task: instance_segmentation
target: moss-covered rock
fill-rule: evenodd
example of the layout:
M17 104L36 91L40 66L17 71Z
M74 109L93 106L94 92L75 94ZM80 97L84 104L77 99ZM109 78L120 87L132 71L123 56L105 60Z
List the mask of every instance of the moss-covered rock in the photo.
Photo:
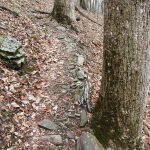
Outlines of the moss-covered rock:
M104 150L103 146L101 145L95 136L90 133L86 132L83 132L80 138L78 139L77 144L77 150Z

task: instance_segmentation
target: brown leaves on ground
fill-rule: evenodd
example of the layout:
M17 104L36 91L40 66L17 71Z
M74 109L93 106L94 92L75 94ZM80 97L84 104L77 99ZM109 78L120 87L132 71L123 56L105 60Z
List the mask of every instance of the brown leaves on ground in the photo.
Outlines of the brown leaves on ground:
M78 103L75 102L70 92L62 88L65 85L71 85L74 79L72 75L68 73L69 68L72 62L74 62L76 52L77 53L82 53L86 56L86 60L84 68L84 71L88 72L90 82L91 82L92 95L91 96L93 104L97 99L101 82L102 56L102 47L103 31L101 27L91 22L76 12L81 19L78 23L77 28L81 31L77 34L73 31L69 30L64 34L72 41L78 43L73 52L66 51L68 45L62 40L57 37L65 33L55 28L60 25L51 21L43 16L43 19L37 19L31 11L35 9L42 10L50 12L52 9L53 1L47 0L38 0L34 1L26 0L2 0L1 4L7 7L17 8L20 12L20 17L15 17L7 11L0 11L0 25L5 26L5 30L0 27L0 34L10 35L21 41L26 50L26 53L29 67L26 74L7 68L4 62L0 60L0 122L1 126L0 131L0 148L9 150L42 149L46 150L52 148L57 149L52 143L48 143L37 140L36 138L46 134L54 134L54 131L49 131L42 129L37 126L38 122L45 118L51 119L57 123L59 129L55 134L58 134L62 136L64 141L63 145L57 147L58 150L74 150L75 146L76 138L80 136L83 131L88 131L90 127L80 128L79 125L79 117L77 116L78 110ZM147 143L149 143L149 127L145 127L144 130L146 134L143 139ZM66 131L72 131L75 135L75 139L67 139ZM102 18L94 14L90 13L88 15L92 18L97 18L98 22L102 23ZM149 118L149 104L146 114L146 125ZM75 111L76 115L73 114ZM83 51L81 52L82 47Z
M20 10L20 17L15 17L7 11L0 11L0 22L5 26L6 30L0 28L1 35L2 34L13 36L21 42L25 48L29 67L27 71L29 70L29 74L23 74L23 72L18 72L6 67L4 62L0 61L0 85L1 83L0 92L0 103L1 107L0 114L1 121L0 119L1 126L0 131L1 135L0 140L0 147L3 149L13 150L24 149L48 149L54 145L49 146L44 142L34 140L36 137L50 133L53 134L53 132L40 129L37 125L38 121L48 118L54 121L56 120L59 127L57 134L60 134L66 141L63 145L56 147L59 149L75 149L75 139L66 139L66 130L73 131L76 137L80 136L81 132L90 129L86 128L81 130L79 127L79 118L77 117L66 118L66 114L71 110L76 111L77 106L71 94L62 89L62 85L71 85L73 78L68 72L69 67L68 62L74 60L74 57L65 50L67 46L64 42L57 38L59 34L63 34L62 32L57 30L55 27L60 25L51 22L48 18L43 18L42 20L38 20L30 10L37 9L46 11L50 11L54 2L45 0L43 1L18 1L6 0L2 1L2 5L9 8L13 6ZM96 62L101 63L101 57L99 57L102 53L102 45L100 49L99 31L102 30L96 25L91 24L81 16L83 20L79 23L78 27L82 33L78 34L70 30L65 34L72 40L79 41L83 45L87 45L86 52L84 49L84 53L87 52L87 62L84 69L89 72L89 76L92 83L93 90L92 99L95 100L99 89L98 81L100 72L97 68L101 68L101 65L94 64ZM91 73L96 69L98 75ZM74 53L78 53L78 48L77 46ZM93 60L93 55L95 59Z

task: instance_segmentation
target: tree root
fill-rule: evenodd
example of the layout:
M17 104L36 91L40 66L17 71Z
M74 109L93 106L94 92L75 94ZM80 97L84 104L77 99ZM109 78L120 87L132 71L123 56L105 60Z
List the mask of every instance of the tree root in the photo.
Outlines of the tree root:
M0 10L4 10L10 12L12 14L13 14L14 17L19 17L19 14L13 10L11 10L11 9L4 6L1 6L0 4Z

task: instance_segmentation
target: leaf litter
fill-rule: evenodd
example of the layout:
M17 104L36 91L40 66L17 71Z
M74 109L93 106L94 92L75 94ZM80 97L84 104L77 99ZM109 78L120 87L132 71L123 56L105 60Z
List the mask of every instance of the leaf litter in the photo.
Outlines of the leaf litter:
M80 129L80 113L79 115L80 108L78 103L74 99L68 87L74 82L74 76L69 71L70 66L74 65L75 57L78 55L82 55L86 56L84 67L83 66L84 71L88 73L89 80L91 84L91 98L94 105L99 93L101 81L103 46L102 42L103 38L103 28L91 22L76 12L77 17L78 15L82 20L78 22L77 27L80 30L78 34L75 32L68 29L64 33L57 28L59 25L55 22L51 21L43 15L41 20L32 13L32 9L41 10L48 12L52 11L53 1L47 0L40 1L40 0L33 1L27 0L2 0L1 5L19 10L19 17L15 17L7 11L0 11L0 24L3 24L7 30L0 28L0 34L11 35L21 42L26 50L27 59L29 63L28 73L20 72L12 70L6 67L4 62L0 61L0 108L0 122L1 126L0 131L0 148L5 150L27 150L25 149L33 150L42 149L46 150L50 149L59 150L75 150L76 143L76 139L80 136L83 131L90 131L88 124L84 127ZM44 119L48 119L56 123L58 127L58 131L48 131L38 127L38 123ZM150 103L148 103L145 115L145 123L144 130L145 134L143 138L146 143L150 144L150 130L148 125L149 119L149 111ZM55 135L60 135L63 139L63 144L59 145L43 140L39 138L50 134ZM91 13L87 14L92 18L96 18L101 23L103 23L103 17ZM73 139L67 138L68 131L75 135ZM66 88L62 88L65 84ZM91 116L90 112L87 116Z

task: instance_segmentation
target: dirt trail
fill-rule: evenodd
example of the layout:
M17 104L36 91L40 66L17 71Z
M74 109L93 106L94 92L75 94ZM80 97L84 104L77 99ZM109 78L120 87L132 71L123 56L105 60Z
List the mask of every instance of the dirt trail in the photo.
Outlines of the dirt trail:
M46 15L30 12L35 9L47 11L51 11L53 1L49 2L48 0L40 1L39 0L33 1L26 0L26 1L8 1L2 2L2 5L17 10L19 13L19 18L14 16L7 11L0 11L0 23L6 28L0 28L1 34L10 35L20 40L26 49L27 57L31 71L32 72L24 75L24 71L18 72L5 67L5 63L1 62L0 65L0 71L1 73L0 78L1 88L0 103L2 106L2 126L0 130L1 134L0 143L0 148L10 150L27 149L34 150L41 149L46 150L50 149L67 150L75 150L76 140L80 135L82 131L89 131L88 124L83 128L80 128L80 107L77 101L75 101L71 86L74 82L77 71L77 66L76 61L79 54L85 58L84 66L82 68L86 73L87 71L94 92L92 94L92 100L95 101L99 90L102 55L102 44L100 43L101 39L99 30L101 30L98 26L91 23L83 17L77 26L79 30L78 34L75 32L52 21ZM57 126L57 130L53 131L40 128L37 124L44 119L48 119L54 122ZM57 141L51 142L42 139L47 135L54 135ZM62 138L62 142L59 141L58 135ZM18 106L11 105L15 103Z
M16 17L8 11L0 10L0 34L10 35L21 41L26 50L29 69L31 71L26 74L24 70L19 72L6 67L4 62L0 62L0 107L1 105L0 122L1 126L0 131L0 148L4 150L66 150L75 150L76 144L76 139L80 136L83 131L90 131L89 124L82 128L80 128L80 114L81 108L75 99L75 95L73 91L74 84L76 81L76 75L79 69L82 69L88 76L89 81L91 84L91 100L93 104L97 100L101 80L102 50L103 31L101 26L91 22L87 19L76 12L76 16L80 16L81 20L77 23L78 33L60 25L56 22L49 19L47 14L35 13L31 12L34 10L42 10L47 12L51 12L53 4L53 1L47 0L3 0L0 4L19 12L19 17ZM39 127L38 123L44 119L48 119L57 125L57 130L49 130ZM143 129L145 134L143 137L148 144L149 142L149 128L146 124ZM79 67L77 64L77 59L80 54L84 59L84 65ZM92 18L98 18L97 20L101 25L103 21L102 17L89 13L88 16ZM145 125L149 120L149 104L148 102L145 118ZM55 141L49 142L46 136L49 135L55 135ZM88 112L88 118L92 115ZM15 103L16 105L11 105Z

